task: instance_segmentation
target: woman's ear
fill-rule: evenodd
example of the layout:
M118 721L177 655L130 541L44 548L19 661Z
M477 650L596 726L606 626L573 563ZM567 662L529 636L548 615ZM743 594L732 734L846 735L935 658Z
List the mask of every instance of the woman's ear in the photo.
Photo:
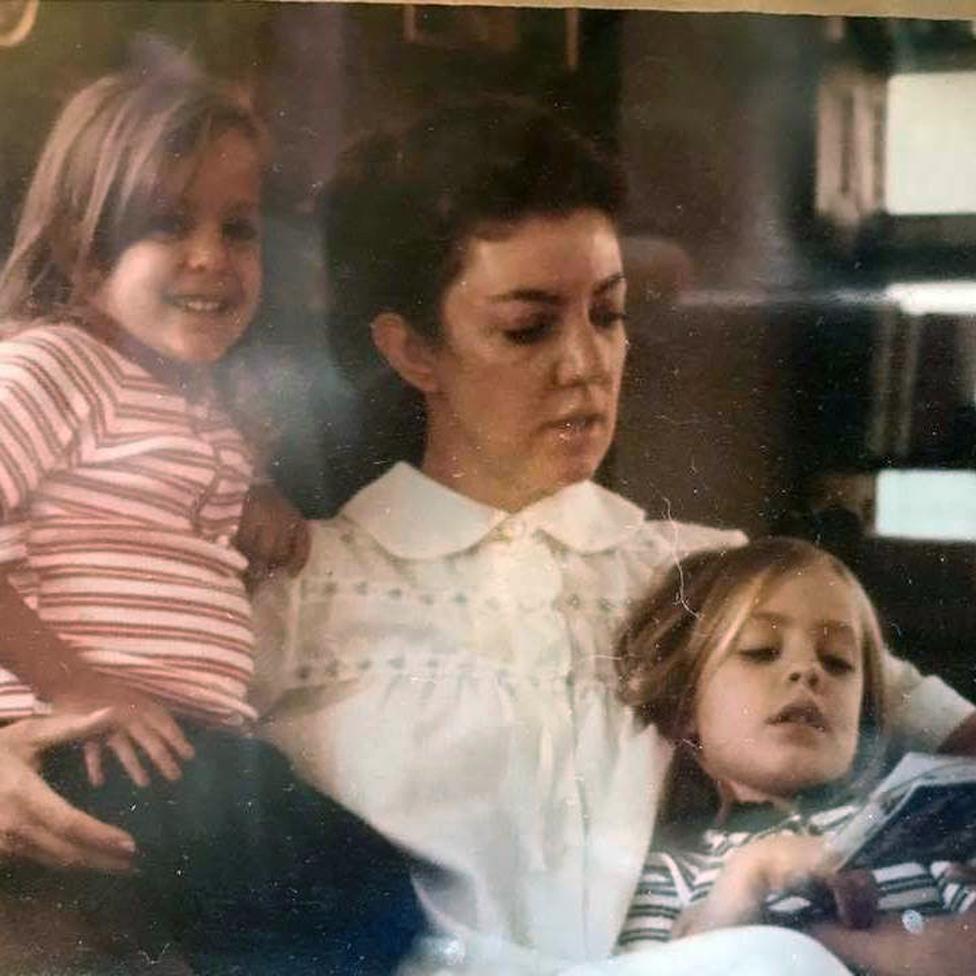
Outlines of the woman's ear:
M371 322L371 331L375 346L393 369L409 384L425 394L432 394L440 391L434 364L435 354L433 345L430 340L416 332L402 315L392 312L383 312Z

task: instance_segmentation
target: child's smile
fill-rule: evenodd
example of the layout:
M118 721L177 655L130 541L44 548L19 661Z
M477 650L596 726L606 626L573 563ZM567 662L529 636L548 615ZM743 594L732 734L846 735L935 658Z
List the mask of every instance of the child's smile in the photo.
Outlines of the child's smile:
M246 135L232 128L215 138L189 174L177 166L171 177L175 192L148 221L146 234L126 248L92 293L91 304L117 328L166 359L185 364L209 364L220 358L241 336L256 310L260 289L260 231L259 214L260 166L256 147Z

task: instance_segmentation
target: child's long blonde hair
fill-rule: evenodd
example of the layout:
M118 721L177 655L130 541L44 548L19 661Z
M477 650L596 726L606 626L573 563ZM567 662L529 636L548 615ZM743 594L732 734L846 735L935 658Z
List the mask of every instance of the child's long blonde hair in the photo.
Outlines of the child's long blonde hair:
M694 814L704 814L716 797L710 783L705 790L704 775L696 759L697 745L688 732L693 729L699 681L708 658L726 653L759 597L775 582L817 566L825 567L850 588L855 600L862 637L864 685L861 707L859 744L852 769L852 779L867 780L877 774L889 722L883 675L884 645L876 611L855 575L838 559L804 540L771 536L731 550L699 552L685 558L671 569L663 585L655 588L632 615L618 642L616 658L620 698L635 709L644 724L652 724L677 747L664 818L671 821Z
M242 131L264 149L263 130L248 107L192 67L184 58L173 55L148 67L106 76L88 85L67 103L54 125L37 164L23 207L11 252L0 277L0 319L7 320L6 332L16 329L12 323L79 310L91 285L110 269L125 248L144 236L159 205L165 178L175 162L199 158L213 139L231 127Z

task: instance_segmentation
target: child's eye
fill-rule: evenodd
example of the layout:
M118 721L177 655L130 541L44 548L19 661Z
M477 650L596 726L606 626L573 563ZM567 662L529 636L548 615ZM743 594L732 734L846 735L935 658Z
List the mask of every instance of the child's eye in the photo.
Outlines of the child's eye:
M229 220L224 223L223 231L225 236L232 241L245 243L257 240L261 234L257 221L242 217Z
M853 663L845 657L840 655L827 653L822 656L822 660L824 668L828 673L839 676L853 672L855 668Z
M166 239L178 238L185 234L188 226L185 217L177 212L164 212L153 215L150 219L147 231L147 236Z
M742 657L751 663L761 664L772 663L778 658L779 654L778 648L771 646L760 646L756 647L751 647L741 648L738 653Z

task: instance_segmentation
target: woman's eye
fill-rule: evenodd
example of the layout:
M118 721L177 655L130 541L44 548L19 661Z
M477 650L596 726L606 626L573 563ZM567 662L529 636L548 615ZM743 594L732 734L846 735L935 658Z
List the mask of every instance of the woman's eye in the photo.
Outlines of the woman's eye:
M548 334L554 321L548 317L539 317L513 329L506 330L504 334L507 341L517 345L528 345L541 340Z
M591 321L597 328L609 330L619 325L625 325L627 321L627 314L623 309L612 307L605 307L601 308L597 308L591 311Z
M259 226L255 220L247 218L236 218L225 222L223 230L225 237L233 241L245 243L257 240L260 235Z
M762 664L767 663L771 663L777 659L779 652L777 648L772 646L753 647L741 648L738 653L743 658L750 663Z

